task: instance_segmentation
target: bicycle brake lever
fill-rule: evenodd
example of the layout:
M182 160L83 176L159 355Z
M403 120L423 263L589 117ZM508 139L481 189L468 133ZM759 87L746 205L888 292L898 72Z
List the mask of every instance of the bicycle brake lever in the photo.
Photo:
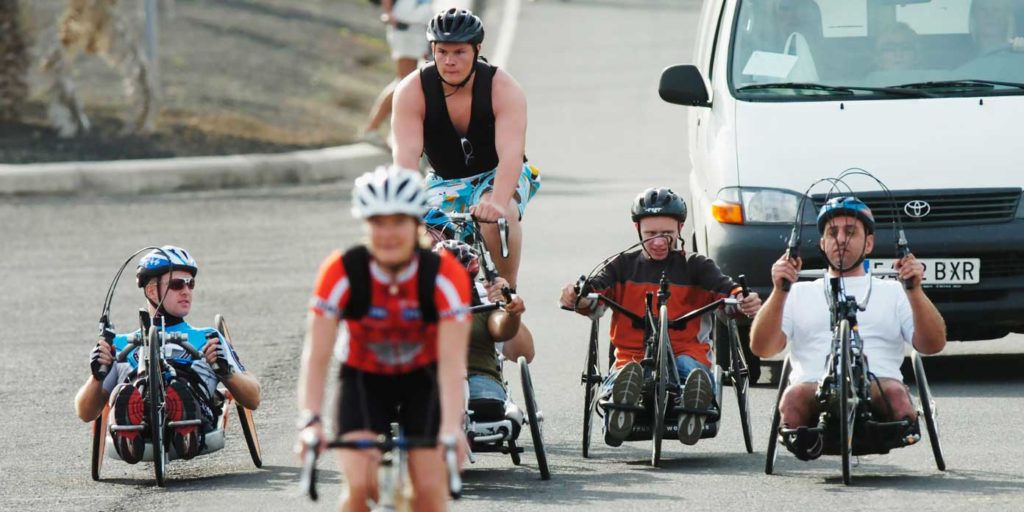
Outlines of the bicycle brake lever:
M901 259L905 258L910 253L909 246L902 228L899 231L899 237L897 243L897 256ZM912 281L903 281L904 287L906 290L910 290L914 288L914 285Z
M790 260L795 260L794 252L798 252L800 243L799 234L799 229L797 224L794 224L787 242L786 258ZM788 279L783 279L782 286L782 290L786 292L790 291L792 284Z
M507 219L503 218L497 219L497 223L501 248L501 254L503 258L508 258L509 254L508 241L508 226Z

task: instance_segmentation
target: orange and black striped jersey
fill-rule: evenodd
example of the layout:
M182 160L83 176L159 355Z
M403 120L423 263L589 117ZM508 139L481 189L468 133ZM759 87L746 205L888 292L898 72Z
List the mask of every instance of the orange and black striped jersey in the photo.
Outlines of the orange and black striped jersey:
M674 319L718 299L735 293L739 288L729 276L723 274L714 261L698 254L687 254L683 251L672 251L664 261L651 260L640 248L618 256L591 278L585 293L596 292L604 295L633 312L643 316L646 292L657 293L662 272L666 272L670 293L668 304L669 319ZM712 312L688 323L683 330L669 329L669 335L675 355L687 355L710 367L711 337L714 318ZM630 361L640 361L644 357L643 330L634 327L631 318L613 311L610 332L611 341L615 348L616 367L620 367Z

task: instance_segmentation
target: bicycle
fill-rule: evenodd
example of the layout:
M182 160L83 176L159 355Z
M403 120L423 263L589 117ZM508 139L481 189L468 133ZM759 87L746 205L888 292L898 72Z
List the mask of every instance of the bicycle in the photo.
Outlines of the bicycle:
M326 449L350 449L363 450L376 449L386 455L379 468L378 487L379 501L368 503L371 509L377 512L408 510L412 490L407 486L408 474L407 450L422 448L432 448L437 446L439 440L432 438L407 438L402 436L398 424L391 424L392 436L380 436L376 439L348 440L335 440L327 443ZM303 441L306 448L300 479L300 492L314 502L320 498L316 487L317 473L316 466L319 455L320 440L308 434ZM456 500L461 496L462 482L458 470L456 446L454 437L446 436L440 441L444 449L444 458L448 476L448 493Z
M665 425L670 410L676 416L681 413L702 414L707 420L701 438L716 437L721 410L715 405L706 410L696 410L676 405L670 406L670 398L680 396L682 387L668 333L669 329L683 329L688 322L724 305L737 305L736 299L726 297L718 299L691 311L673 320L669 320L667 303L671 295L666 277L663 271L657 293L649 292L645 295L645 310L642 316L629 310L608 297L597 293L589 293L584 297L596 304L603 304L630 319L634 326L644 330L644 356L640 364L645 373L641 404L633 406L599 401L600 388L605 378L601 376L598 360L599 348L599 319L603 311L596 311L591 316L591 331L581 383L585 385L582 454L588 458L592 431L592 416L600 406L607 410L615 409L645 414L650 410L650 426L635 424L626 441L652 440L651 465L657 467L661 459L661 443L665 435L678 436L678 426L674 424ZM748 389L750 376L741 354L738 333L734 322L730 320L729 336L733 354L728 371L713 362L711 371L715 378L715 398L713 404L721 403L723 377L731 379L737 394L746 451L753 454L750 429ZM581 276L576 285L577 295L587 288L587 276ZM613 347L609 346L608 368L614 365ZM742 278L743 294L749 293ZM577 308L562 307L571 312Z

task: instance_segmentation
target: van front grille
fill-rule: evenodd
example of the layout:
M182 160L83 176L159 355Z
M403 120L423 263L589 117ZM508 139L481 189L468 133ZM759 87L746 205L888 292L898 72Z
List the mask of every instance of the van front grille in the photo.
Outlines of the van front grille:
M993 189L948 189L913 191L893 191L892 201L884 192L856 192L856 196L867 204L872 211L877 224L891 223L897 213L906 227L912 227L916 225L936 226L948 226L1007 222L1014 219L1022 193L1021 188L995 188ZM812 197L816 210L821 207L825 199L825 195L819 194Z

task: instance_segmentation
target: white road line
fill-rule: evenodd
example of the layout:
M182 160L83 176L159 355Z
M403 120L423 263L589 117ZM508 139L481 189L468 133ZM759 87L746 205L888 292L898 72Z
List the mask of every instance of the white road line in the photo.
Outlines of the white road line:
M511 50L515 35L519 12L521 5L521 0L503 0L504 7L501 24L498 35L499 39L495 45L495 51L493 55L493 63L498 66L505 67L507 63Z

